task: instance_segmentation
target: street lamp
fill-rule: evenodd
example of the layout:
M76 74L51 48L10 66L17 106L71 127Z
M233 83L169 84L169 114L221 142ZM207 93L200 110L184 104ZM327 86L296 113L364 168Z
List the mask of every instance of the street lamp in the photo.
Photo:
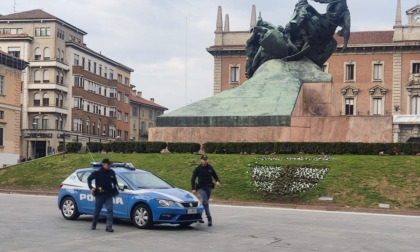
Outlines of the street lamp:
M36 153L37 149L36 151L37 147L37 134L35 134L35 138L34 149L34 159L38 158L37 157L37 151ZM37 122L33 122L33 129L37 129Z

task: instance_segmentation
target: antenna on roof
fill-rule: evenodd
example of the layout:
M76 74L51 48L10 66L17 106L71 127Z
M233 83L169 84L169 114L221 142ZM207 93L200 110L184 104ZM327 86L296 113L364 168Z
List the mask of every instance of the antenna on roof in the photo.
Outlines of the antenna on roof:
M14 0L13 9L14 9L14 13L16 13L16 4L17 6L16 0Z

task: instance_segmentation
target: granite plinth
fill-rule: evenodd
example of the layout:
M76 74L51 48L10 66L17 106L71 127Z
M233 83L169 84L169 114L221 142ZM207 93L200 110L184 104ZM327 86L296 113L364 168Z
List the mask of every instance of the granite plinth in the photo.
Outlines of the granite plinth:
M270 60L259 67L253 77L240 86L236 88L228 90L208 98L186 106L157 118L156 127L250 127L273 126L290 126L290 117L294 108L302 83L331 83L331 77L329 74L322 72L320 68L309 60L305 59L297 62L287 62L280 60Z

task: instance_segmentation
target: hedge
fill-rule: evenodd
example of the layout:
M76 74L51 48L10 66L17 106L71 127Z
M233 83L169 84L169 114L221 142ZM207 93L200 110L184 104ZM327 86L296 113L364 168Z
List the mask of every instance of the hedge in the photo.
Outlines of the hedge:
M371 143L349 142L265 142L257 143L208 142L203 145L204 152L209 153L232 154L296 154L300 153L313 154L347 154L370 155L376 155L380 154L389 155L415 155L420 152L420 143Z
M178 142L174 143L168 143L168 150L172 153L194 153L199 151L201 147L202 146L198 143L181 143Z

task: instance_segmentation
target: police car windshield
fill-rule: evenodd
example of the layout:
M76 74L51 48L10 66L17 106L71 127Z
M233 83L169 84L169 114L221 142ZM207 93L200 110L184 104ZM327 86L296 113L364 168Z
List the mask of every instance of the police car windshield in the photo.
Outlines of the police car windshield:
M150 173L146 172L126 172L128 173L123 173L123 176L132 184L136 187L138 188L145 189L166 189L173 188L173 187L158 177Z

